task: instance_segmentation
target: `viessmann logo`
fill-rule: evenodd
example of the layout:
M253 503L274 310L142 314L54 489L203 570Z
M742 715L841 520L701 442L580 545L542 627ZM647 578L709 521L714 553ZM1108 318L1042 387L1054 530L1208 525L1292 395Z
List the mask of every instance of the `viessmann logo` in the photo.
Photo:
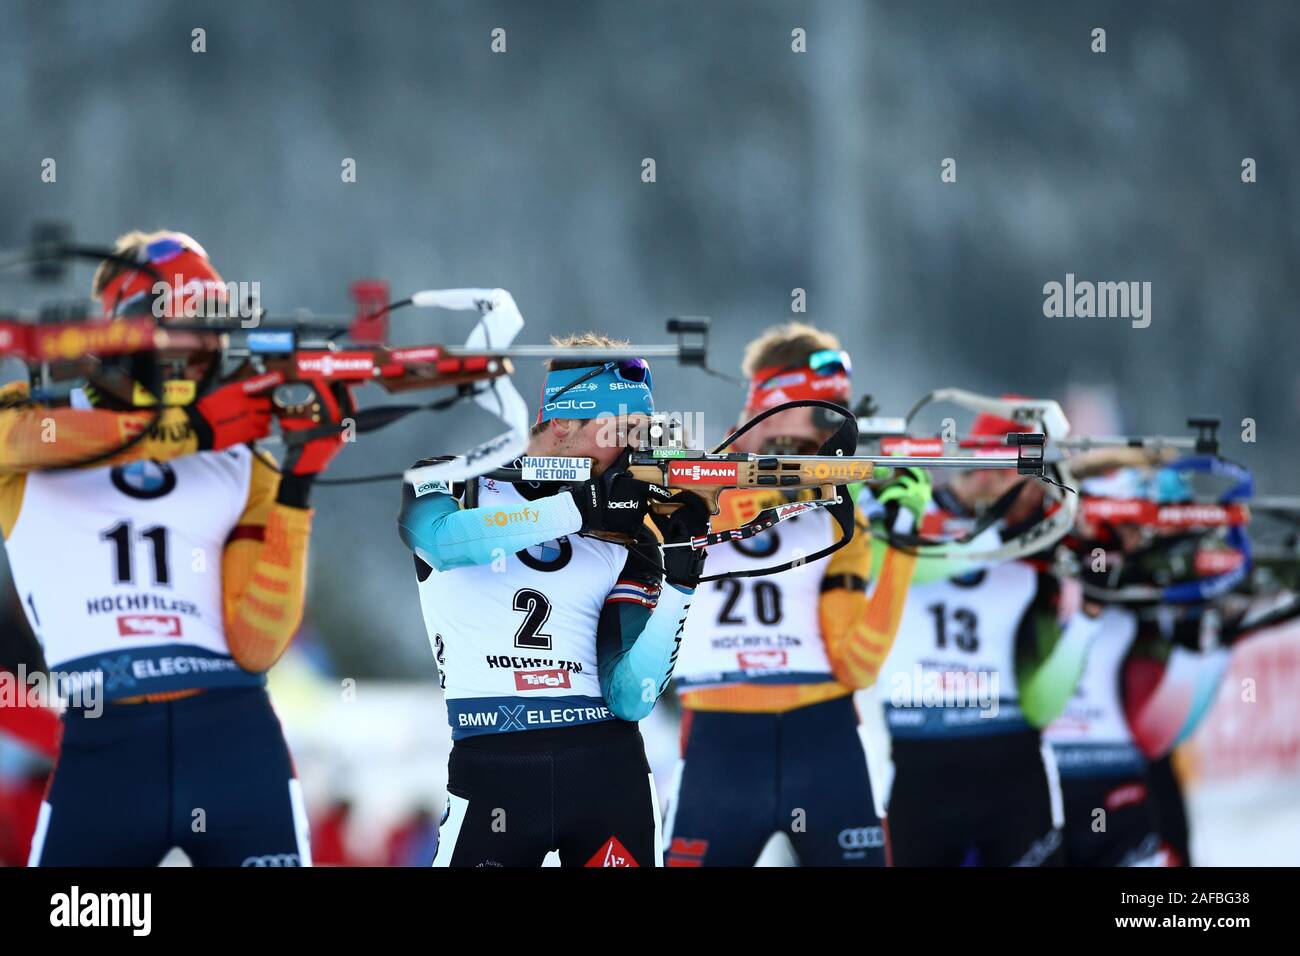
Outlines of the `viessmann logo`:
M706 484L726 484L736 480L738 473L736 463L725 464L673 463L669 467L670 482Z
M566 670L554 669L556 670L514 671L515 684L518 691L541 690L571 687L569 674Z
M942 456L944 452L944 444L942 438L881 438L880 443L880 448L883 455L926 456Z
M1122 520L1136 521L1141 518L1145 510L1143 501L1131 499L1118 499L1090 498L1085 501L1083 511L1085 517L1097 520Z
M374 367L374 360L370 355L362 353L341 353L337 354L329 354L319 357L302 357L298 359L297 366L299 373L318 374L327 376L346 373L369 375Z
M1162 524L1176 525L1219 524L1228 522L1230 513L1228 509L1218 505L1170 505L1160 507L1157 512L1157 521Z

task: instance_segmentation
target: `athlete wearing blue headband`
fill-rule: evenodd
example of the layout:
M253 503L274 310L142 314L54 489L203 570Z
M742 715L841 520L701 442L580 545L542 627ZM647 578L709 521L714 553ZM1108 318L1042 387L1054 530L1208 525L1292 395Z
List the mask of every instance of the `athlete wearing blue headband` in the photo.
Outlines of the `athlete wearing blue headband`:
M435 482L404 486L398 532L415 556L423 613L440 674L454 741L436 866L537 866L554 850L562 865L661 866L662 851L655 789L636 722L648 714L671 677L693 590L703 572L704 551L685 547L659 549L646 520L650 497L681 504L670 517L650 514L664 543L684 542L707 531L709 514L701 498L687 492L669 499L667 491L633 478L626 470L626 434L646 424L653 409L650 371L643 359L601 363L575 360L550 364L526 456L518 463L526 480L515 483L482 478L453 485ZM554 342L576 348L617 348L626 344L592 334ZM634 541L629 547L593 536L608 531ZM568 487L540 481L567 474L575 479Z
M652 377L646 360L636 359L607 362L596 366L554 367L549 371L543 387L541 404L538 411L538 424L559 418L585 420L615 416L635 416L645 418L653 414Z

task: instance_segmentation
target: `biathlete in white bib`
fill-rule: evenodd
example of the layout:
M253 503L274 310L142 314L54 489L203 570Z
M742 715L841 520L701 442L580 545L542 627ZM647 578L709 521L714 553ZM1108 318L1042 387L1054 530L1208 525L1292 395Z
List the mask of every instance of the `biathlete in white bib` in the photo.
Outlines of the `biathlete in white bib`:
M1061 865L1063 817L1059 779L1049 747L1042 742L1041 729L1061 712L1079 677L1094 622L1078 612L1078 583L1055 575L1049 555L980 567L924 556L919 559L897 639L881 673L880 686L890 738L894 774L887 807L887 828L893 865ZM948 536L969 529L978 512L1018 486L1020 491L1004 516L971 542L972 549L994 547L1044 518L1043 486L1008 469L959 471L949 484L937 488L921 527L924 534ZM1016 422L981 413L971 427L971 443L1002 442L1007 432L1027 430Z
M761 569L795 560L796 566L767 576L723 578L701 586L688 625L675 685L683 706L682 750L667 821L670 866L752 866L774 833L787 834L801 864L822 866L884 865L885 842L872 791L852 693L873 683L897 631L914 563L912 556L887 548L870 597L871 538L861 514L853 510L856 532L849 543L822 560L799 563L840 539L841 528L825 509L790 519L757 536L716 547L710 561L710 574ZM784 402L810 398L850 405L850 360L834 336L806 324L792 323L772 329L750 344L742 367L751 383L741 422ZM729 450L771 454L815 454L841 423L820 408L787 409L760 421ZM929 478L921 469L908 469L879 491L879 502L901 529L911 531L930 497ZM713 530L728 530L789 499L780 491L724 490Z
M244 444L268 432L272 404L236 383L210 389L220 354L163 352L163 410L151 432L126 447L155 418L131 360L107 360L72 407L51 407L20 382L5 389L0 416L0 520L16 589L58 690L67 700L61 751L31 847L32 866L149 866L179 846L195 865L307 865L311 859L300 792L280 726L267 697L264 672L282 655L302 616L311 510L306 505L313 478L339 450L341 435L307 441L285 460L283 477ZM93 285L105 318L150 314L155 305L155 273L165 276L164 322L187 290L200 287L221 299L226 288L199 244L181 233L123 235L114 251L142 267L111 261L100 266ZM338 420L347 393L324 396L300 418L281 420L284 429L316 427L310 416Z
M414 554L424 617L440 674L454 741L448 768L448 799L435 866L538 866L554 850L563 866L658 866L662 858L660 819L654 785L636 722L648 714L671 678L688 609L704 564L703 550L659 547L646 521L649 499L669 494L622 471L627 439L653 412L650 372L644 360L615 362L552 361L527 453L549 471L589 466L591 478L564 485L479 479L449 487L436 481L404 486L399 525L401 538ZM671 518L650 515L665 543L683 542L707 529L708 512L701 498L684 491ZM559 346L608 347L624 344L591 334L555 341ZM636 540L630 547L594 536L609 532Z
M1245 469L1209 455L1173 461L1155 470L1126 468L1084 482L1076 534L1071 537L1087 587L1086 610L1099 617L1100 627L1089 648L1085 671L1063 714L1045 729L1045 737L1053 746L1063 785L1067 865L1083 866L1178 865L1186 861L1186 848L1177 844L1177 821L1165 819L1153 785L1153 766L1193 733L1212 705L1228 663L1231 645L1244 635L1240 621L1247 606L1231 602L1229 593L1245 580L1250 568L1250 549L1244 526L1248 516L1241 504L1251 493L1251 480ZM1212 471L1236 476L1236 485L1221 506L1201 510L1237 523L1216 527L1169 521L1179 515L1193 515L1190 474ZM1164 522L1143 520L1164 513Z

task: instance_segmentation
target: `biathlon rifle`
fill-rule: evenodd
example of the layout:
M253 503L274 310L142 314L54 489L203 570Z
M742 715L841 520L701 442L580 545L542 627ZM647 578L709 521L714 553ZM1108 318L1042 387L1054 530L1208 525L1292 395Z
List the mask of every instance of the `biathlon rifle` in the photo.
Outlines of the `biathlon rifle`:
M1072 528L1078 506L1073 473L1059 447L1069 433L1069 422L1057 401L1019 398L999 398L961 389L949 388L928 392L903 416L882 416L870 396L864 396L855 407L860 446L880 453L892 461L930 468L1015 468L1021 474L1030 474L1046 483L1048 501L1041 518L996 545L985 546L974 543L1009 512L1023 489L1018 483L980 513L962 533L944 538L887 531L890 545L925 558L958 561L965 567L1015 560L1037 554L1059 542ZM994 436L961 436L954 431L949 436L915 435L913 426L922 409L935 404L946 404L1015 421L1031 431L1006 433L1001 439ZM1035 448L1035 468L1025 468L1024 446Z
M1020 474L1043 477L1044 435L1017 433L1007 437L1014 458L998 461L979 457L953 456L939 461L928 457L850 454L858 444L857 420L847 408L821 400L803 399L778 405L763 411L729 435L713 451L689 446L679 418L655 415L645 428L631 430L617 441L630 447L623 470L652 486L651 512L670 515L681 503L670 499L680 492L691 492L703 500L710 514L718 514L720 494L731 489L771 490L794 493L812 491L816 495L767 508L734 529L708 532L681 543L664 546L704 548L761 534L783 521L819 509L829 510L843 532L834 544L799 559L802 564L824 557L848 543L854 535L854 506L845 489L850 483L878 481L892 469L910 467L993 468L1015 467ZM840 419L840 426L816 454L768 454L725 451L740 437L763 420L781 412L806 407ZM520 467L495 469L487 475L498 480L571 483L590 476L589 459L572 459L576 474L555 480L525 459ZM788 564L720 575L728 577L764 575L787 569ZM627 537L597 534L627 544ZM418 471L407 475L409 481L422 477Z
M510 380L513 359L667 357L706 369L708 318L678 316L667 323L676 343L603 349L512 345L525 323L511 294L503 289L449 289L421 291L391 302L387 282L365 279L351 285L357 312L347 317L314 317L304 310L289 316L275 316L253 307L243 317L164 322L153 314L107 319L88 315L85 309L45 309L33 315L0 315L0 356L18 359L28 367L34 394L43 398L52 383L85 378L105 393L154 410L154 422L119 447L61 467L82 467L116 456L147 435L170 400L163 392L159 355L202 352L214 355L210 372L213 382L244 381L251 392L267 392L279 414L292 414L312 404L318 391L370 382L391 394L438 388L454 388L453 395L422 404L389 404L359 409L346 426L328 424L295 432L287 439L299 444L348 427L359 433L375 431L419 411L437 412L469 399L507 424L504 432L427 468L446 481L464 480L513 460L527 448L529 418L526 404ZM31 246L0 261L0 269L28 264L38 282L59 281L69 260L113 261L167 283L154 266L126 259L111 250L73 244L62 229L45 228ZM477 312L478 319L463 346L435 344L389 346L388 316L404 307ZM147 380L143 383L106 368L104 358L133 357L132 373ZM317 480L324 485L400 479L402 472L353 478ZM256 444L265 448L285 439L271 438Z

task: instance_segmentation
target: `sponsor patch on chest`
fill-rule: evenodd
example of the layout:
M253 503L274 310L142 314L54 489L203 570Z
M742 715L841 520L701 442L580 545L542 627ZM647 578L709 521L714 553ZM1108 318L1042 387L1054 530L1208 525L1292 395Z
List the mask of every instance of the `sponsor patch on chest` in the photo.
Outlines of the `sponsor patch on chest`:
M181 617L173 615L159 615L137 614L117 616L118 634L123 637L154 637L179 638L183 636Z
M571 687L569 672L560 668L550 670L520 671L514 671L515 686L517 691L548 690Z
M739 666L745 670L754 670L782 668L788 665L788 653L783 650L761 650L757 651L742 651L737 654Z

